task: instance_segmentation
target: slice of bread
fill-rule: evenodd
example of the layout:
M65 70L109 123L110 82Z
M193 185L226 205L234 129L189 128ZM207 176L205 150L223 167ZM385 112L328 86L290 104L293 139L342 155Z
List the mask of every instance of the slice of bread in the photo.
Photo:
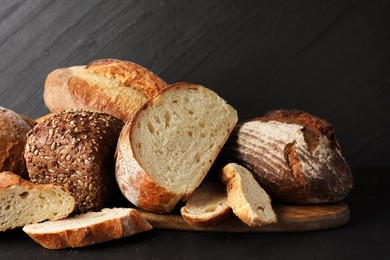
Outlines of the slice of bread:
M272 207L271 200L267 193L262 188L253 177L252 173L245 168L235 163L230 163L223 168L220 173L220 178L226 185L229 206L232 208L234 214L242 220L243 222L252 227L257 226L261 226L271 224L277 222L277 217Z
M0 172L0 231L3 231L23 226L27 224L40 222L48 219L53 220L67 217L74 209L75 205L75 200L66 189L57 184L47 184L45 185L33 184L23 179L17 175L11 172Z
M42 223L26 225L22 230L38 243L44 247L50 249L61 249L71 247L82 247L124 237L152 229L152 227L144 218L140 216L137 210L129 208L106 208L98 212L91 212L74 216L70 218L54 221L47 221Z
M225 220L229 217L231 213L231 209L228 204L227 193L225 187L222 183L212 182L203 184L193 192L187 201L185 206L181 208L180 212L182 216L186 222L193 226L200 227L208 227L217 225Z
M226 141L238 119L236 110L229 105L214 92L204 87L187 83L176 83L164 89L154 98L139 109L126 124L119 137L116 155L116 179L123 194L134 204L146 210L156 212L170 212L180 199L185 200L200 184L209 170L219 152Z

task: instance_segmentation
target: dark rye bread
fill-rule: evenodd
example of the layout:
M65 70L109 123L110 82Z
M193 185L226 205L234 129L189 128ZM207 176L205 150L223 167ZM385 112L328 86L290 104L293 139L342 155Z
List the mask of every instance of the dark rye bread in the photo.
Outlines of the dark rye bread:
M100 209L108 204L110 195L117 189L115 180L114 163L114 154L118 137L123 125L123 121L104 113L81 111L64 111L55 114L37 125L28 133L25 151L25 156L31 182L40 184L49 183L57 183L67 188L76 199L76 212L83 212Z
M23 155L24 147L26 143L26 135L31 129L34 123L34 121L25 116L18 115L18 114L6 108L0 107L0 172L5 171L11 171L25 179L28 179L28 174Z
M233 161L243 165L254 173L256 179L269 194L274 201L289 203L318 203L338 201L346 197L353 185L353 180L350 168L341 154L340 148L335 136L334 128L326 121L302 111L294 110L276 110L268 113L265 116L242 122L237 125L222 152L221 157L228 161Z

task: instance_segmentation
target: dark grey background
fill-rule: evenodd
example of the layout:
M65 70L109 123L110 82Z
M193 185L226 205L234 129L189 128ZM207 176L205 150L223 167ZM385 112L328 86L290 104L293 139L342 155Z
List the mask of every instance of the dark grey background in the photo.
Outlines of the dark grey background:
M343 154L354 171L355 189L346 200L351 209L351 221L341 229L318 232L287 234L245 234L177 232L156 230L128 238L82 249L55 251L45 250L26 237L20 229L0 233L0 259L16 258L20 259L63 258L95 259L138 258L152 259L165 258L194 259L245 258L354 259L385 258L390 256L388 244L390 237L390 212L388 204L390 172L390 1L276 1L212 1L68 1L36 0L32 1L2 0L0 4L0 105L35 118L49 113L43 102L43 85L46 75L55 68L83 64L99 58L114 58L133 61L147 67L169 83L184 81L203 85L217 92L238 110L240 119L260 116L269 110L281 108L302 109L327 120L334 126Z
M88 63L97 58L115 58L133 61L149 68L169 83L184 81L203 85L216 91L238 110L240 119L259 116L269 110L281 108L298 108L326 119L334 126L344 155L352 167L369 166L390 166L390 72L390 1L384 1L150 1L38 1L2 0L0 10L0 105L32 117L40 116L48 112L43 102L43 84L47 74L56 68Z

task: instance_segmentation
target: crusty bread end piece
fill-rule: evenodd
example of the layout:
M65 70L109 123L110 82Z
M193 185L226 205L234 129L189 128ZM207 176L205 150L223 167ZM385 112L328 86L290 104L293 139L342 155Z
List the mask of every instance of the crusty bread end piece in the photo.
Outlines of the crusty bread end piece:
M253 177L252 173L245 168L235 163L230 163L223 168L220 173L220 178L226 185L229 206L232 208L234 214L238 217L245 223L250 226L261 226L271 224L277 222L277 216L273 210L270 197L268 195Z
M227 193L225 187L222 183L211 183L204 183L198 188L194 191L186 202L186 205L182 207L180 211L182 216L186 222L193 226L200 227L208 227L217 225L227 219L231 214L231 209L228 204Z
M57 184L44 184L46 185L33 184L23 179L17 175L11 172L2 172L0 175L0 231L3 231L23 226L27 224L40 222L49 219L53 220L67 217L74 209L75 205L75 200L66 189Z
M128 236L152 229L152 226L140 215L136 209L128 208L106 208L98 212L91 212L74 216L70 218L54 221L47 221L42 223L27 225L22 230L38 243L44 247L50 249L61 249L71 247L82 247Z

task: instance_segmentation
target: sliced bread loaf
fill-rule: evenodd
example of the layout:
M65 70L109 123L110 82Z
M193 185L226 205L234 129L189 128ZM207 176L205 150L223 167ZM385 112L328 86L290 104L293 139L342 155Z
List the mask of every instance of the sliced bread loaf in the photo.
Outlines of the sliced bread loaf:
M47 221L42 223L26 225L22 230L38 243L44 247L50 249L61 249L71 247L82 247L124 237L152 229L152 226L143 218L139 214L137 210L129 208L106 208L98 212L91 212L74 216L70 218L54 221Z
M74 209L75 205L75 200L66 189L57 184L49 184L43 185L33 184L23 179L17 175L11 172L2 172L0 175L0 231L3 231L23 226L27 224L40 222L49 219L53 220L67 217Z
M277 222L277 217L272 207L271 200L269 196L253 177L252 173L245 168L235 163L230 163L223 168L220 173L220 178L226 185L228 201L229 206L232 208L234 214L238 217L245 223L250 226L261 226L271 224Z
M186 206L182 207L180 211L182 216L186 222L193 226L200 227L208 227L216 225L222 222L228 218L231 213L231 209L228 204L226 188L222 183L212 182L203 184L194 191L186 202Z
M238 119L236 111L214 92L201 86L185 83L177 83L162 90L160 94L141 107L126 124L119 137L116 155L116 179L123 194L134 204L146 210L156 212L170 212L180 199L185 200L199 185L204 178L231 132Z

